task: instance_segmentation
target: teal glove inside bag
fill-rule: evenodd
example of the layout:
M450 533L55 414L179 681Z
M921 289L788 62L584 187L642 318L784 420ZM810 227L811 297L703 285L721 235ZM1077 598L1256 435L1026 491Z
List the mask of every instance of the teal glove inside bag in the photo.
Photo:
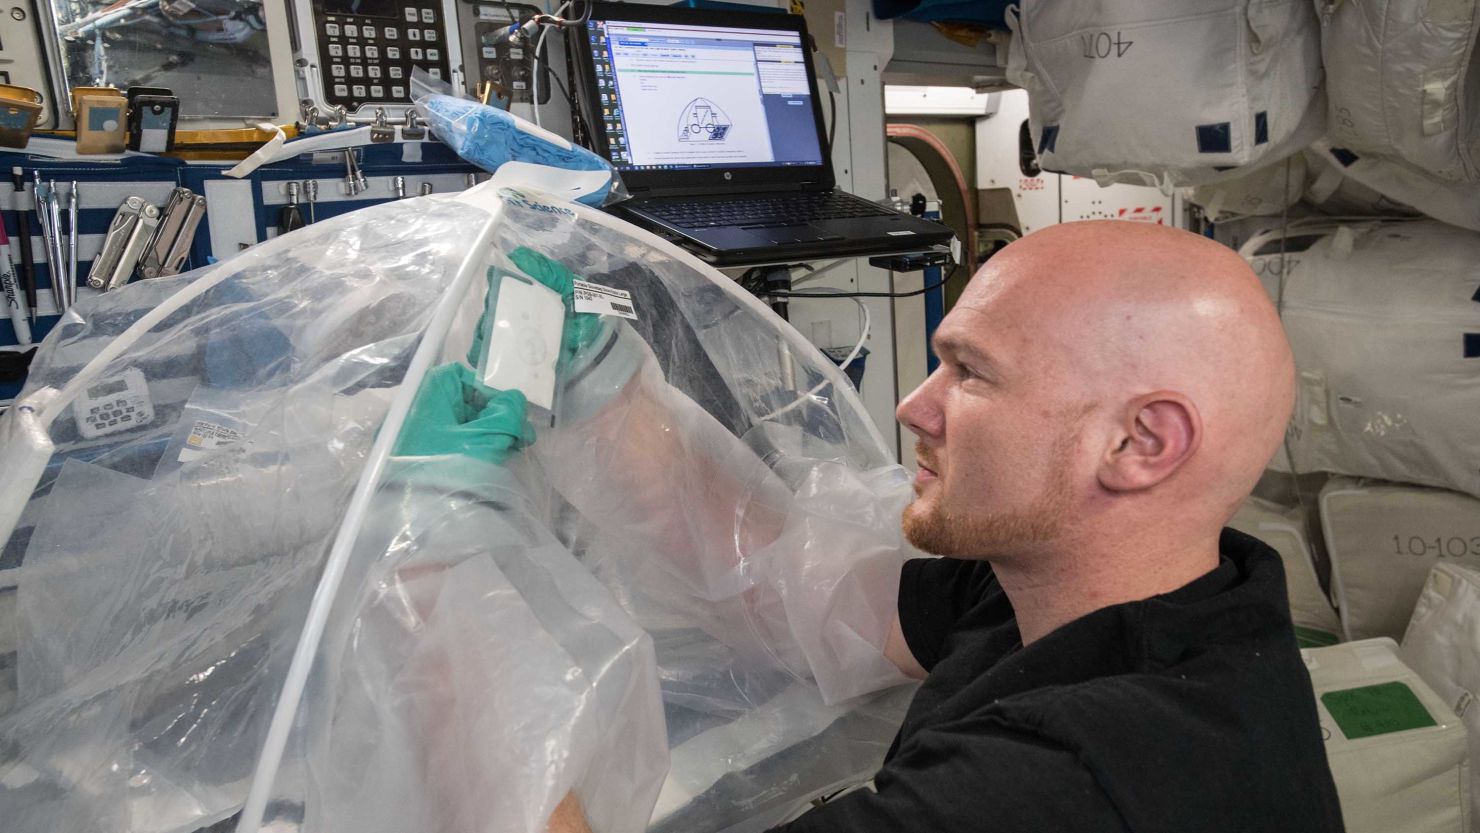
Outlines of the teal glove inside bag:
M526 419L527 404L522 392L493 390L478 383L472 370L460 363L452 362L434 368L427 373L412 404L393 451L395 456L430 456L458 454L500 465L516 452L535 441L535 432Z
M574 309L574 283L578 278L564 265L526 247L521 247L509 253L509 257L519 270L560 295L565 305L567 319L563 337L559 369L564 370L583 349L599 339L605 328L600 316L592 313L576 313ZM468 354L468 364L475 367L479 366L488 333L497 305L498 288L503 276L491 268L488 274L488 290L483 313L479 320L472 345Z

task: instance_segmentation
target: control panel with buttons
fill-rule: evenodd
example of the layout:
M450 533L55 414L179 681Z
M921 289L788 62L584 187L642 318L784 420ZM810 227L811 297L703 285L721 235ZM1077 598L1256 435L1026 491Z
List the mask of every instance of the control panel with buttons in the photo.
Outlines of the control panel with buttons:
M480 81L492 84L494 97L512 102L529 102L533 91L533 46L525 41L511 42L506 34L510 22L526 19L542 9L522 3L487 2L483 0L473 0L459 4L458 12L462 20L458 28L463 40L462 48L470 89L475 94ZM542 84L539 91L541 104L548 103L551 84ZM561 39L553 35L547 39L547 52L551 53ZM553 62L556 67L563 67L563 60Z
M456 36L449 38L448 21L442 0L312 0L312 23L317 42L317 56L324 80L323 102L331 107L340 105L352 114L366 105L410 105L410 80L413 70L420 68L433 79L451 80L454 61L459 59L443 46Z
M83 438L92 439L148 425L155 419L146 379L139 369L130 367L121 376L98 383L86 389L74 404L74 413L79 432Z

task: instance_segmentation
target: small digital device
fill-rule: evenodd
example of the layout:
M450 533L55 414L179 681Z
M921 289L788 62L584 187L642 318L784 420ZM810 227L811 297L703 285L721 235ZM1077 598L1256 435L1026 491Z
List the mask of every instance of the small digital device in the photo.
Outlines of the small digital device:
M499 284L495 314L486 341L487 349L481 360L480 377L483 384L499 390L521 390L530 404L553 410L556 379L556 369L561 349L565 319L565 306L560 294L531 279L515 274L505 273Z
M299 46L305 97L324 113L341 106L349 115L373 116L376 109L383 107L392 115L411 103L410 79L413 70L421 69L434 80L446 81L456 88L462 87L462 54L460 37L447 26L458 17L455 0L304 0L295 5L300 33L306 34Z
M81 436L88 440L151 424L155 417L145 378L138 368L130 368L121 375L95 384L86 389L73 405L76 422Z
M164 88L136 87L128 89L128 138L127 147L131 150L153 153L162 153L173 149L180 106L179 99L169 90Z

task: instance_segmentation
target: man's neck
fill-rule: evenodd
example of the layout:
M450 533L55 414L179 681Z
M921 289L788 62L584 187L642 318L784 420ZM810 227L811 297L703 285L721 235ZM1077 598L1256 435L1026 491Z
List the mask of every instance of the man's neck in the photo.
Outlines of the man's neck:
M1111 548L1069 547L1016 558L990 560L995 574L1013 606L1024 646L1031 643L1064 625L1101 608L1172 592L1215 569L1219 560L1217 537L1159 549L1131 542Z

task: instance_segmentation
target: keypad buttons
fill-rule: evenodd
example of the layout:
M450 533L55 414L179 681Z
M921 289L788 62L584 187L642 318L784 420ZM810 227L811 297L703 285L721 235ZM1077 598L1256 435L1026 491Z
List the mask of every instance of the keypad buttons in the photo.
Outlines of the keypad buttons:
M408 29L406 37L411 41L421 41L421 31L418 29Z
M383 29L384 36L388 39L394 40L399 37L399 30L395 27L388 26Z
M417 9L411 8L406 8L404 11L405 20L409 22L417 22L418 18L418 13Z
M333 64L330 69L332 75L337 78L343 78L346 74L346 70L345 66L338 64Z
M426 49L426 59L430 61L435 61L440 60L440 51L437 49Z
M334 94L340 97L344 97L348 95L348 87L344 84L336 84L333 88Z
M352 89L353 91L353 96L358 99L364 99L367 94L366 87L363 85L354 85Z
M378 30L374 25L367 24L362 26L361 37L367 40L372 40L376 39Z
M357 45L352 44L347 47L347 55L352 58L357 58L361 57L361 47Z
M379 65L372 65L367 67L368 78L377 79L381 77L382 69Z
M370 93L371 97L377 100L384 100L384 87L377 85L372 85L370 88Z
M353 38L357 38L359 35L359 26L352 24L348 24L344 26L344 30L346 37Z
M360 78L364 76L364 67L359 65L353 65L349 67L349 73L351 77Z
M343 48L340 44L334 43L328 45L328 54L332 57L341 57L343 54Z
M399 60L401 57L401 50L397 47L387 47L386 54L387 59L392 60Z
M420 48L410 48L410 60L417 61L423 60L424 56L424 51Z
M428 73L432 78L437 79L442 79L442 73L440 68L434 67L428 68Z
M338 37L341 32L339 24L330 23L325 25L326 34L331 37Z
M403 68L399 66L389 66L388 71L389 77L393 79L401 79L403 76Z
M404 99L406 94L403 86L397 85L391 87L392 99Z
M380 56L379 52L380 52L379 48L375 46L366 46L364 49L364 54L367 59L378 59Z
M439 38L436 29L425 29L423 32L423 40L430 42L437 42Z
M426 23L433 23L436 19L434 9L422 9L420 14L421 22Z

